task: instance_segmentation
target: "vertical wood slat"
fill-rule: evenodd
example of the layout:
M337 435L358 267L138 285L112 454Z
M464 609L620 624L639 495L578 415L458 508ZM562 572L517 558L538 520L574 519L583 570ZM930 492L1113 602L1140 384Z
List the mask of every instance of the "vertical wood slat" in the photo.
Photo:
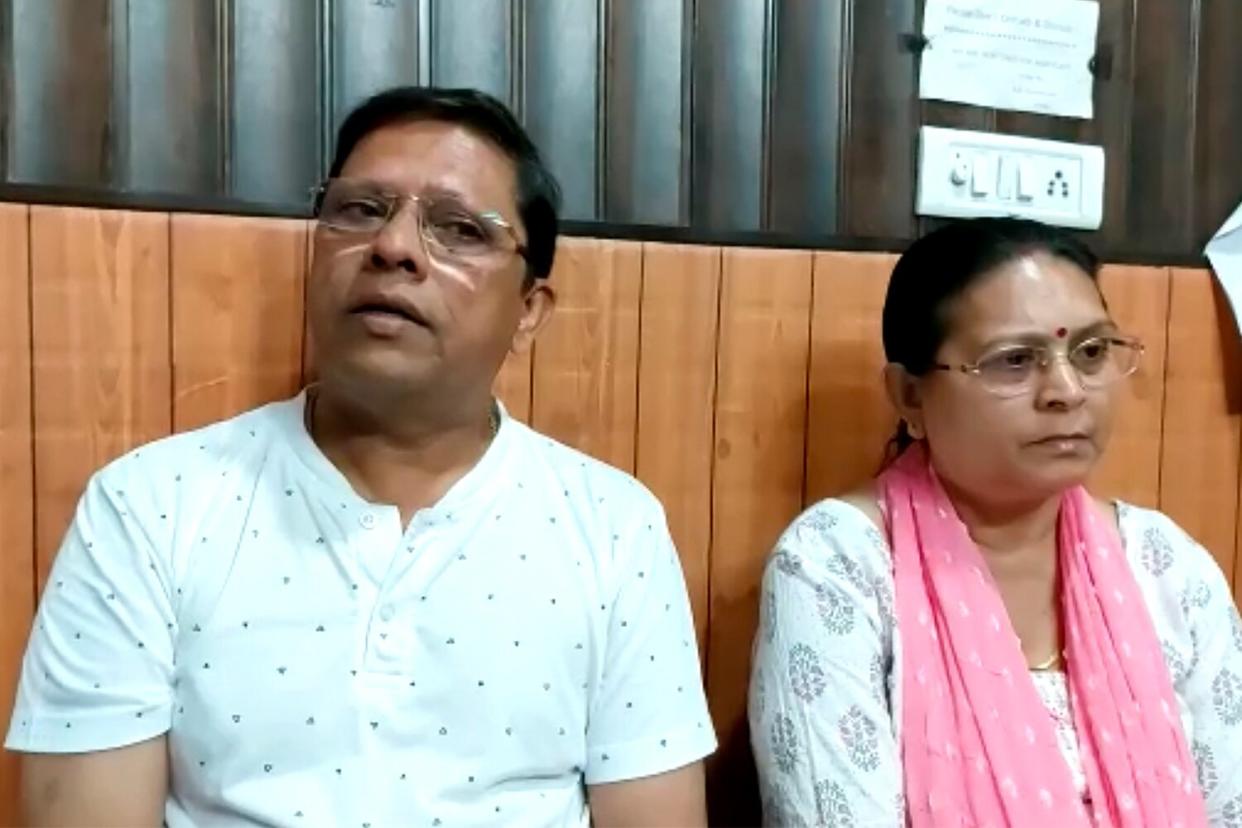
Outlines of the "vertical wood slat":
M512 100L513 41L513 15L518 5L494 0L430 0L430 82L436 86L469 87L481 90L506 103Z
M305 206L308 190L319 178L325 167L320 157L321 110L319 89L320 49L319 3L296 0L230 0L231 20L227 51L229 87L227 162L229 195L262 202Z
M722 276L713 480L712 485L713 511L707 692L722 749L713 760L712 784L713 824L758 824L756 789L745 714L751 643L758 618L758 586L763 563L779 534L801 510L804 469L804 443L813 257L811 253L736 249L725 251Z
M688 170L685 162L689 156L687 46L692 29L687 20L690 0L629 0L607 3L604 92L604 218L614 222L682 225L689 216Z
M1242 97L1239 93L1238 78L1242 77L1242 49L1238 48L1238 33L1242 31L1242 4L1228 0L1206 0L1194 5L1200 10L1199 35L1197 102L1193 164L1187 174L1193 176L1195 226L1191 250L1197 253L1242 200L1242 177L1236 173L1242 169L1242 141L1238 137L1242 129Z
M550 281L558 294L557 308L547 328L540 335L534 352L532 422L535 429L628 472L634 470L637 405L639 306L642 259L642 247L634 243L572 239L563 240Z
M694 614L701 655L705 655L707 646L710 549L712 528L712 463L721 252L716 248L648 244L644 246L641 309L636 474L665 506L672 535L678 548Z
M32 613L35 584L34 565L34 487L32 446L31 347L28 209L23 205L0 205L0 727L7 726ZM18 825L17 801L20 782L17 756L6 753L0 757L0 825Z
M523 66L520 75L524 124L562 187L563 204L562 218L573 220L596 220L599 134L599 36L601 3L584 3L579 0L542 0L519 5L524 22Z
M11 96L6 127L9 155L7 171L10 181L76 186L107 186L111 181L113 147L110 138L113 133L111 75L115 36L112 15L112 0L11 0Z
M815 254L809 383L810 390L805 500L809 504L868 483L880 468L886 446L897 421L884 391L882 373L885 362L881 338L881 315L889 278L897 256L819 251Z
M777 3L773 8L775 33L771 98L772 116L770 146L766 159L769 181L766 229L828 235L836 232L839 209L839 185L842 125L847 116L845 105L845 81L849 74L845 62L849 0L803 0L792 3Z
M229 417L252 407L291 395L300 387L303 370L304 289L307 223L303 221L180 214L172 217L172 290L173 426L180 431Z
M55 207L31 207L30 232L32 295L33 360L38 578L42 585L88 477L98 468L137 445L168 434L170 422L168 215Z
M1158 438L1164 416L1164 380L1166 368L1169 298L1169 275L1168 268L1105 266L1100 275L1101 285L1114 320L1123 332L1141 338L1146 349L1139 370L1118 389L1116 408L1117 417L1109 445L1090 482L1090 487L1095 494L1155 509L1160 501L1161 444Z
M417 85L420 60L419 47L424 21L420 20L419 3L415 0L403 0L397 3L359 3L354 0L330 0L329 53L331 82L328 133L333 136L349 111L367 97L391 85Z
M1133 42L1127 46L1132 59L1131 83L1107 84L1127 95L1130 108L1129 129L1124 133L1129 145L1117 145L1114 137L1106 138L1106 159L1115 154L1128 161L1128 165L1112 164L1106 172L1108 207L1123 214L1112 216L1104 235L1112 247L1123 243L1136 252L1155 254L1189 250L1193 239L1195 177L1190 173L1195 153L1196 103L1215 108L1217 101L1197 101L1195 92L1200 4L1135 2L1123 4L1100 4L1104 14L1107 6L1133 5L1134 25L1118 38L1123 43L1133 33ZM1100 112L1096 119L1114 117L1117 112ZM1185 159L1181 164L1170 163L1170 159Z
M693 57L691 204L692 225L717 229L758 230L763 218L764 147L767 118L766 69L770 0L715 0L695 5L695 33Z
M1228 386L1237 382L1242 365L1235 328L1225 304L1208 271L1175 268L1171 270L1164 414L1162 437L1160 508L1211 551L1227 575L1233 572L1239 481L1239 459L1242 448L1238 418L1230 413L1230 391Z
M901 49L901 36L915 31L917 5L907 0L853 0L848 60L851 66L848 99L849 120L841 153L843 182L839 215L839 232L844 235L909 239L915 229L915 221L910 205L914 203L915 141L918 124L916 58Z
M118 180L127 189L143 192L175 192L214 196L223 194L221 77L217 1L169 3L164 0L124 0L126 11L124 22L118 20L117 29L124 32L127 53L121 76L116 79L125 103L120 140L117 151Z

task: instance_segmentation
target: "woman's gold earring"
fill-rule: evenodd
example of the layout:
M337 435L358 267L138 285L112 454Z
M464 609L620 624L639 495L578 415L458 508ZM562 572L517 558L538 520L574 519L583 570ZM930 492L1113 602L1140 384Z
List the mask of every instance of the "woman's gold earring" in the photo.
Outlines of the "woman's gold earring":
M921 426L911 422L907 421L907 430L911 438L917 441L924 439L924 433Z

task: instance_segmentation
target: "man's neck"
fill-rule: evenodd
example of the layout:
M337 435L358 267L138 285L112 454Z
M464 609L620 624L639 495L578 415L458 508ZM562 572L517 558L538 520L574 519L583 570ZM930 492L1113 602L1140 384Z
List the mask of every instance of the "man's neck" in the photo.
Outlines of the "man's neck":
M328 387L313 387L307 391L307 429L315 443L366 501L396 505L406 526L416 511L433 505L480 460L490 444L498 421L491 398L455 409L414 398L369 405L353 397L334 393Z

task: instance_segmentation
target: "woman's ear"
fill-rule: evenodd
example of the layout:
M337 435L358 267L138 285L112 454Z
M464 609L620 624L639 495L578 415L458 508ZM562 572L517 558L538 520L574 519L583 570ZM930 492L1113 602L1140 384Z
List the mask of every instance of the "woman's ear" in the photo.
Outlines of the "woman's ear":
M911 437L917 440L924 438L923 417L921 402L921 391L919 378L910 374L904 366L896 363L888 363L884 369L884 383L890 402L901 419L905 421Z

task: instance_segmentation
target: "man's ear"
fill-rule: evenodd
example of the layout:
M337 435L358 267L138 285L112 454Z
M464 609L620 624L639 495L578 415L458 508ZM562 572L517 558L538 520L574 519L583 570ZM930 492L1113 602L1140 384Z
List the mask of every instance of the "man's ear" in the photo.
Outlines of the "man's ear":
M511 344L511 352L518 354L527 352L538 334L551 318L556 304L556 291L548 282L546 278L538 278L527 291L523 299L523 311Z
M924 436L923 415L921 397L921 386L919 378L909 373L904 366L896 363L888 363L884 369L884 385L891 404L906 424L911 436L916 439L920 439Z

